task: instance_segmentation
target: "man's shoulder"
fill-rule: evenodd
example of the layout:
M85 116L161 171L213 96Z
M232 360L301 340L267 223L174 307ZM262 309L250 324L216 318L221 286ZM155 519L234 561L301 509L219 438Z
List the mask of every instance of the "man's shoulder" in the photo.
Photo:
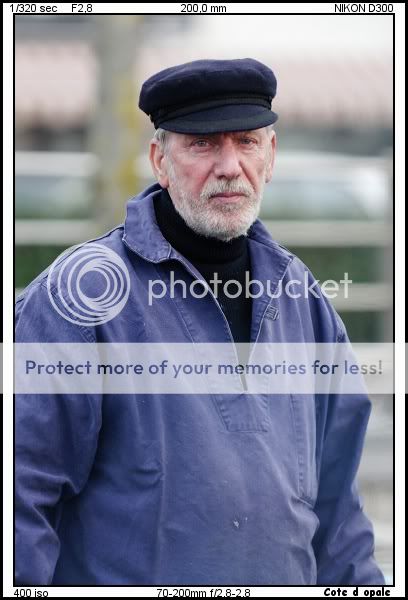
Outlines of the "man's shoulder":
M49 266L32 281L16 299L15 312L16 341L49 341L76 341L80 340L91 342L95 339L94 326L101 323L105 314L120 301L118 294L124 294L129 287L124 245L122 239L124 226L120 225L102 235L71 247L58 256Z
M285 264L282 287L290 292L284 296L289 297L290 301L296 302L298 309L304 314L311 314L316 328L316 338L335 341L341 341L347 339L347 333L344 323L327 295L320 281L304 261L299 256L275 239L261 221L257 220L251 230L252 238L270 248L275 259L279 257L281 264Z
M89 282L91 282L91 277L94 270L92 267L102 267L110 261L114 261L116 257L123 258L125 252L122 240L123 234L123 223L99 236L74 245L68 248L55 258L53 262L31 281L16 298L15 302L17 306L34 294L41 294L40 289L50 289L51 292L56 290L58 286L69 285L76 270L82 277L86 274Z
M295 255L291 251L276 240L271 233L264 223L260 219L256 219L256 220L251 227L248 233L248 238L258 243L269 248L283 257L288 259L289 261L292 260Z
M258 243L263 245L269 249L274 257L282 259L287 265L286 274L299 274L307 271L310 277L314 277L307 265L291 250L274 238L273 235L266 226L260 219L257 219L251 228L249 233L249 237Z
M306 272L308 277L312 280L318 281L308 266L297 254L275 239L267 227L261 220L257 219L250 230L250 237L256 241L267 246L276 254L286 260L288 265L287 274L301 274Z

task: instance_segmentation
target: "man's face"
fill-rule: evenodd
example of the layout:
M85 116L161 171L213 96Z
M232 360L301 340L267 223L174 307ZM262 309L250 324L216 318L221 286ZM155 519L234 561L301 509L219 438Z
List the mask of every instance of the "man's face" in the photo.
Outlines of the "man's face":
M264 186L271 178L275 152L275 133L263 128L250 131L191 135L167 132L168 138L164 154L157 142L152 142L150 155L154 171L161 186L167 188L176 209L190 227L196 232L206 236L215 237L226 241L246 233L259 214Z

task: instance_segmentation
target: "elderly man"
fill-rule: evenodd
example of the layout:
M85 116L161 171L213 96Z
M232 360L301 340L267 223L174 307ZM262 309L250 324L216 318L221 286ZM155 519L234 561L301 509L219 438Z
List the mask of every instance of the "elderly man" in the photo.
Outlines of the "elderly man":
M381 584L385 581L373 558L373 531L360 502L355 480L371 405L366 395L249 394L240 371L232 381L231 393L104 393L18 394L16 400L16 584L250 585ZM16 342L98 343L105 342L174 343L228 345L243 366L247 358L245 343L278 342L336 342L348 340L343 324L324 295L293 298L269 293L291 279L316 281L300 260L273 240L258 218L264 185L271 179L277 138L272 127L278 116L270 108L277 88L273 71L254 59L202 60L166 69L143 83L139 107L150 116L157 131L150 147L150 161L158 182L128 202L126 222L105 235L76 249L31 283L17 301ZM70 295L72 281L64 269L68 262L96 244L119 257L131 277L129 294L114 317L103 321L82 318ZM88 297L104 298L100 268L87 277ZM264 284L260 293L248 294L248 280ZM198 281L207 294L194 294L190 284ZM219 282L233 283L234 293ZM167 285L157 294L156 283ZM169 290L171 281L180 283Z

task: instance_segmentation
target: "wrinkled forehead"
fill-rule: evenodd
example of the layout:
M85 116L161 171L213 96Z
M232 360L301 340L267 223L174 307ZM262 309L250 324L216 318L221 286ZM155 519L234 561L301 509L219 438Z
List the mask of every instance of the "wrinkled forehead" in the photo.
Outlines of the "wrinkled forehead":
M269 126L261 128L249 130L213 133L188 133L188 134L166 131L166 138L173 141L175 145L182 145L194 139L208 139L221 140L227 138L238 138L244 136L251 136L257 139L262 140L267 139L271 130Z

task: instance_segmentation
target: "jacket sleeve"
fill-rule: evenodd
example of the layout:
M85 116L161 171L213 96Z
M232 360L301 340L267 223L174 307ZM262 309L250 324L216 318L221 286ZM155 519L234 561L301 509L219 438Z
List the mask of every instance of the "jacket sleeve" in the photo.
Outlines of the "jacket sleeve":
M81 491L87 481L94 459L101 422L100 397L83 394L15 394L15 585L46 585L51 583L59 554L58 524L63 510L63 503ZM16 342L42 342L45 356L48 342L86 342L81 327L66 322L52 307L43 284L34 286L16 305Z
M313 541L314 550L317 562L317 585L381 585L385 583L383 575L374 559L374 538L372 525L364 512L357 485L356 477L361 457L367 425L371 409L371 402L365 393L359 394L338 394L320 395L316 397L318 403L317 420L317 447L319 483L318 494L315 509L320 525ZM343 333L339 341L348 342L347 334Z

